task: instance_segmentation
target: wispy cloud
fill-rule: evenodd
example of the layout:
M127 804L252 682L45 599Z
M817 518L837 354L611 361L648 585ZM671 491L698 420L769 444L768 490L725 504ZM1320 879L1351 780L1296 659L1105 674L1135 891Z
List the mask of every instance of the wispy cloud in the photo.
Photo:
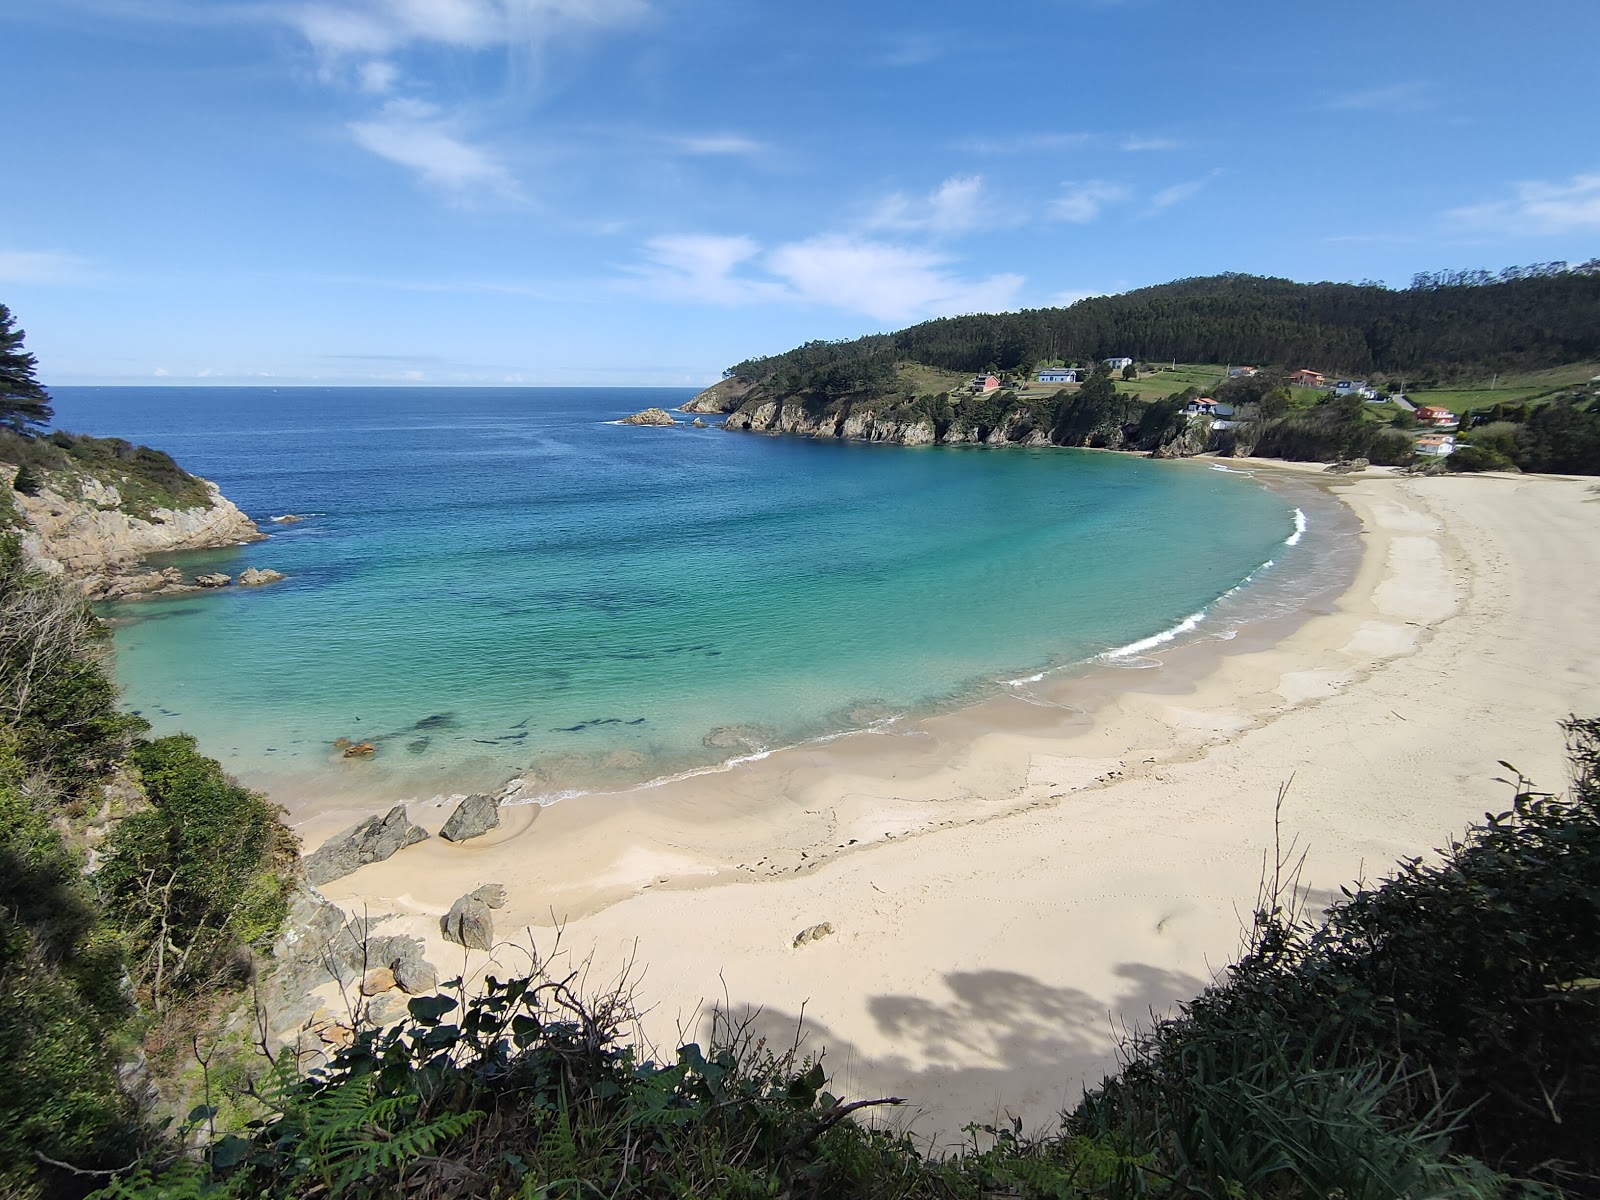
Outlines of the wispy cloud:
M513 45L536 45L567 33L601 30L633 23L651 11L645 0L316 0L274 9L320 52L329 55L385 55L418 43L433 43L474 50Z
M898 192L884 198L867 220L866 228L951 235L969 231L997 222L999 215L985 193L982 177L978 175L947 178L924 197L912 198Z
M975 137L956 142L953 148L967 152L992 155L1003 155L1048 152L1082 148L1094 142L1099 135L1087 132L1063 132L1038 132L990 137Z
M906 321L926 317L1011 308L1024 279L1016 274L999 274L980 279L964 279L949 271L949 259L931 251L833 235L827 235L779 247L767 257L767 267L786 282L798 296L811 302L861 312L881 321Z
M1132 197L1131 189L1125 184L1098 179L1093 180L1069 182L1062 185L1062 190L1047 206L1047 215L1053 219L1082 224L1096 220L1108 206L1124 202Z
M1375 87L1351 90L1328 97L1320 107L1330 111L1413 111L1427 106L1433 99L1433 84L1425 81L1402 81Z
M1509 185L1512 195L1505 199L1451 209L1445 215L1446 222L1464 231L1506 234L1517 236L1555 235L1600 230L1600 172L1575 175L1566 182L1522 181Z
M644 246L645 263L629 271L646 290L672 298L722 304L733 304L781 300L789 294L780 282L756 277L746 271L762 248L752 239L745 236L696 234L656 237Z
M1156 192L1150 197L1149 208L1151 213L1158 213L1171 208L1193 197L1222 172L1218 167L1204 176L1171 185Z
M0 284L72 285L92 282L98 276L91 261L76 255L52 251L13 250L0 248Z
M765 143L739 134L723 133L706 135L686 135L669 139L669 143L681 153L694 156L746 156L760 154L770 149Z
M1126 152L1142 152L1169 151L1179 148L1180 144L1177 140L1167 137L1128 135L1119 142L1119 148Z
M1010 273L971 280L952 271L950 258L927 249L838 234L827 234L765 250L746 236L690 235L654 238L644 247L644 262L631 268L626 286L676 300L690 299L719 304L784 302L822 305L864 314L881 321L905 321L930 316L1011 308L1024 279Z
M348 129L357 143L370 152L417 172L424 181L449 193L458 200L491 196L504 200L517 197L517 185L509 170L494 154L461 138L435 106L416 100L398 99L387 102L376 116L369 120L350 122Z
M596 33L635 24L651 12L648 0L307 0L268 3L245 10L297 29L318 57L321 78L385 100L381 108L365 119L349 122L347 127L357 146L418 172L425 181L458 199L488 194L508 199L519 194L517 182L500 155L463 137L460 117L448 117L437 105L414 98L419 88L409 83L397 57L421 45L475 52L500 48L534 53L555 39ZM711 149L700 153L733 152Z

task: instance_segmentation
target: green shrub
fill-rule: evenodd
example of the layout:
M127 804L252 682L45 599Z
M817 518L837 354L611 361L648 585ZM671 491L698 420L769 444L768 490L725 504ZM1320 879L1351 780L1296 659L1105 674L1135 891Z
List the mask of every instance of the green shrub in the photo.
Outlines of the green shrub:
M23 463L16 471L13 483L13 490L28 496L36 496L44 483L38 473L30 463Z
M199 754L192 736L176 735L137 745L133 756L152 807L119 822L108 841L105 861L94 879L104 903L128 936L135 982L140 994L160 1013L173 998L227 987L238 966L243 948L273 937L286 914L290 873L298 859L298 844L280 820L281 809L229 779L216 761Z

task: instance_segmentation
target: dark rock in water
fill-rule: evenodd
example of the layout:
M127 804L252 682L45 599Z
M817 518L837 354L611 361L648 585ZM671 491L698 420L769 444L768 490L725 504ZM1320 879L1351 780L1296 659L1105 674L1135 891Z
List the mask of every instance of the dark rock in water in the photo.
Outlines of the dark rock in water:
M507 900L504 885L488 884L458 899L441 921L441 932L446 939L469 949L490 950L495 942L491 909L502 908Z
M459 842L480 836L499 826L498 803L494 797L486 794L473 794L463 799L440 830L440 836L450 842Z
M428 837L427 832L409 821L404 804L397 805L382 817L373 817L334 837L305 859L306 877L314 885L320 885L349 874L368 863L385 860L402 849Z
M231 576L221 573L210 573L196 576L194 581L197 586L204 588L216 588L225 587L232 583Z
M410 741L406 744L406 748L409 753L416 754L421 754L427 750L431 743L431 737L421 737Z
M252 567L246 569L240 576L238 581L241 586L250 587L261 586L282 580L286 577L280 572L270 569L260 569Z
M361 758L374 756L377 748L373 742L351 743L342 749L343 758Z
M427 730L453 728L458 724L458 720L454 712L434 714L420 719L411 727L416 730Z

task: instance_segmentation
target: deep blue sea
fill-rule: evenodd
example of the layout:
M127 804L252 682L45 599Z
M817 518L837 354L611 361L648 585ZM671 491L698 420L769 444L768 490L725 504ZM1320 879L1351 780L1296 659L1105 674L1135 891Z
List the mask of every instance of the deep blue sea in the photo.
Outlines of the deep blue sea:
M971 702L1025 676L1166 635L1234 589L1230 619L1242 619L1241 594L1290 605L1315 565L1314 534L1295 536L1298 501L1249 477L1192 464L1085 451L871 446L732 434L717 429L620 427L615 419L644 407L682 404L692 389L100 388L54 388L58 426L155 445L211 480L273 536L250 546L182 556L186 572L271 567L289 576L277 585L119 605L115 610L115 671L128 703L163 733L184 729L245 781L294 791L386 788L403 795L462 790L529 773L548 794L642 780L864 725ZM346 764L332 748L340 736L378 744L373 761ZM298 525L269 522L288 512L308 516Z

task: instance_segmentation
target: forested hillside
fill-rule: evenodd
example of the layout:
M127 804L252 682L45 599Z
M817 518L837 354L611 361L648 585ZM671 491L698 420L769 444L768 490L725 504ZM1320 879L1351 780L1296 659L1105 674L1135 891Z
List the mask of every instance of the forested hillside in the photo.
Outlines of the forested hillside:
M1407 289L1392 289L1377 284L1305 283L1237 274L1185 279L1116 295L1086 299L1071 306L937 319L893 333L834 343L810 343L788 353L740 362L727 373L749 382L833 394L891 383L894 364L909 361L960 372L1011 371L1044 361L1092 361L1123 355L1143 361L1213 362L1312 368L1328 373L1408 372L1446 378L1457 374L1556 364L1600 357L1600 259L1571 268L1560 262L1500 272L1459 272L1418 276Z

